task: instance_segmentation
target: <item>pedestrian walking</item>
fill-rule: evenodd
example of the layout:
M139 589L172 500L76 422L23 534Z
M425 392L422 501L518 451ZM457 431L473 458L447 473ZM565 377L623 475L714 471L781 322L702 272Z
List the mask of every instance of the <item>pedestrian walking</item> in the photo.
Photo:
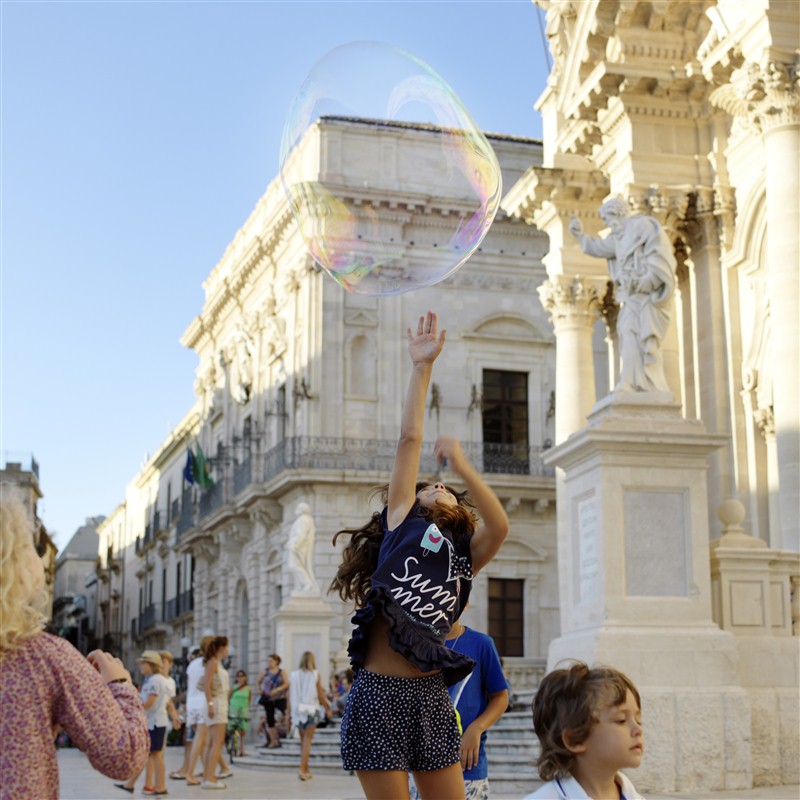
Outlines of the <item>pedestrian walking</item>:
M247 673L243 670L238 670L236 677L237 684L231 689L229 703L229 719L230 725L235 727L242 732L238 756L245 756L245 737L249 727L251 696L251 689L247 680Z
M276 711L286 715L286 696L289 686L289 680L285 671L280 666L282 657L273 653L268 658L268 664L266 669L259 678L259 684L261 688L261 695L260 704L264 707L266 715L266 730L269 749L281 747L280 739L276 725Z
M147 650L136 660L144 678L140 692L140 696L145 710L150 741L150 749L145 772L145 782L142 792L146 795L167 795L164 755L163 751L168 721L167 705L169 700L169 687L167 681L162 674L162 662L159 652L154 650ZM125 783L118 783L114 786L132 794L140 773L133 773Z
M314 654L307 650L301 657L299 668L291 673L289 695L290 709L289 714L292 726L296 726L299 733L301 744L300 766L298 776L301 781L310 780L313 776L309 768L310 748L317 725L331 713L331 708L321 683L316 667Z

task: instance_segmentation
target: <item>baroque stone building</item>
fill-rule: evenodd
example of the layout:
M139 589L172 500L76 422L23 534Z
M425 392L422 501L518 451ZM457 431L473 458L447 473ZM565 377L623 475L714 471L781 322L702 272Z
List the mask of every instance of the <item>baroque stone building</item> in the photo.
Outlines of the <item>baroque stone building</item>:
M800 522L800 328L797 311L800 294L800 95L798 88L800 5L792 1L713 0L658 2L641 0L541 0L554 67L537 105L543 116L544 156L504 197L503 208L548 234L547 281L538 289L557 334L556 445L547 461L556 465L562 634L551 649L550 663L565 655L610 662L628 671L641 686L651 748L635 781L647 790L729 789L775 783L796 783L800 777L798 605ZM614 194L634 212L657 218L666 233L677 260L673 322L662 349L667 382L676 402L634 393L606 395L619 376L616 298L604 259L586 257L568 229L574 215L593 233L599 228L598 205ZM587 544L601 559L588 568ZM691 466L693 448L708 452Z
M511 534L499 557L478 577L469 613L474 625L495 635L516 689L532 688L545 665L548 643L558 632L553 476L540 457L555 435L553 409L554 347L547 317L534 292L544 278L545 236L501 211L479 251L452 277L433 288L386 299L349 294L313 264L306 252L278 179L274 180L205 282L205 306L183 335L183 343L197 352L196 405L128 487L125 500L100 526L97 635L119 643L127 659L144 647L169 647L179 655L206 630L230 636L234 662L257 674L280 641L277 621L291 591L285 544L299 503L308 503L316 528L315 567L329 619L326 640L315 644L321 672L345 667L352 609L325 592L342 554L330 544L333 533L370 517L369 490L389 480L409 366L404 329L429 308L436 309L448 331L446 351L435 368L426 417L427 448L422 473L434 474L431 445L439 431L459 436L472 460L489 475L512 520ZM436 129L328 117L309 134L309 145L319 150L320 172L344 175L357 194L371 171L384 170L386 158L420 163L438 146ZM447 242L443 218L456 208L457 198L438 195L436 183L419 175L419 186L396 197L365 197L418 259ZM542 152L538 141L491 135L507 187L514 184ZM213 485L204 491L185 480L187 450L198 445L209 465ZM299 660L300 652L282 652L287 665Z

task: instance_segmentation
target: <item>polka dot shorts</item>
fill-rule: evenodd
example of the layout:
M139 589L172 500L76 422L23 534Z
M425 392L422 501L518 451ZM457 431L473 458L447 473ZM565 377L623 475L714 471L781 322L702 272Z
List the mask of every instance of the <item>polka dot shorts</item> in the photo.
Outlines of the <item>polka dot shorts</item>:
M460 736L454 710L441 673L421 678L402 678L380 675L361 668L358 672L348 698L341 725L341 751L344 770L372 770L431 771L448 767L460 760Z

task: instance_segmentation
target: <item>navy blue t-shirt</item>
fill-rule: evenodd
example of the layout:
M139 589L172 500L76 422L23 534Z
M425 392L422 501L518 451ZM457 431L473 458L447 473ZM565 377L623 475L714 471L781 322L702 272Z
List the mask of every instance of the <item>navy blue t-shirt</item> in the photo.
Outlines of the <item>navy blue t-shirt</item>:
M456 546L451 533L427 521L422 514L419 504L415 502L405 519L395 530L387 531L387 510L381 515L384 533L366 602L352 617L354 628L348 647L352 667L356 672L364 666L370 625L378 615L388 620L387 634L390 647L424 673L441 670L447 686L458 681L471 671L473 663L469 657L445 647L444 641L454 622L461 614L468 601L473 577L468 541L460 548Z
M371 581L372 587L385 587L405 614L417 624L429 629L442 641L466 605L470 594L473 576L469 554L457 551L453 538L448 530L440 528L420 515L420 507L416 502L404 521L393 531L387 530L387 509L384 508L381 518L385 532L379 553L377 566Z

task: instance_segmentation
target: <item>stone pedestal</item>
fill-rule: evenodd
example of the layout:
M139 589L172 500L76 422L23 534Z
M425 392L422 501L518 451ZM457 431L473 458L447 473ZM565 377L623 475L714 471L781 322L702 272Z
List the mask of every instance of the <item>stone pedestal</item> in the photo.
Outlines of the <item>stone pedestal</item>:
M310 651L314 654L318 671L324 688L328 686L331 662L330 641L330 623L336 613L319 597L290 596L275 615L276 629L276 652L280 654L283 660L282 665L288 673L299 668L300 659L304 651Z
M683 420L671 394L645 393L613 393L594 406L587 425L548 452L545 460L557 469L559 586L562 635L549 645L548 671L567 658L614 666L628 674L642 692L647 755L634 777L637 788L660 792L737 789L752 786L749 699L738 677L738 657L735 639L712 622L706 474L708 455L724 443L725 437L708 434L700 421Z
M734 634L738 652L740 681L749 695L751 707L751 743L754 786L797 784L800 779L800 640L792 634L792 579L800 573L800 553L769 549L763 540L747 535L741 526L746 514L743 504L731 499L724 502L718 512L725 534L710 544L714 618L722 629Z

